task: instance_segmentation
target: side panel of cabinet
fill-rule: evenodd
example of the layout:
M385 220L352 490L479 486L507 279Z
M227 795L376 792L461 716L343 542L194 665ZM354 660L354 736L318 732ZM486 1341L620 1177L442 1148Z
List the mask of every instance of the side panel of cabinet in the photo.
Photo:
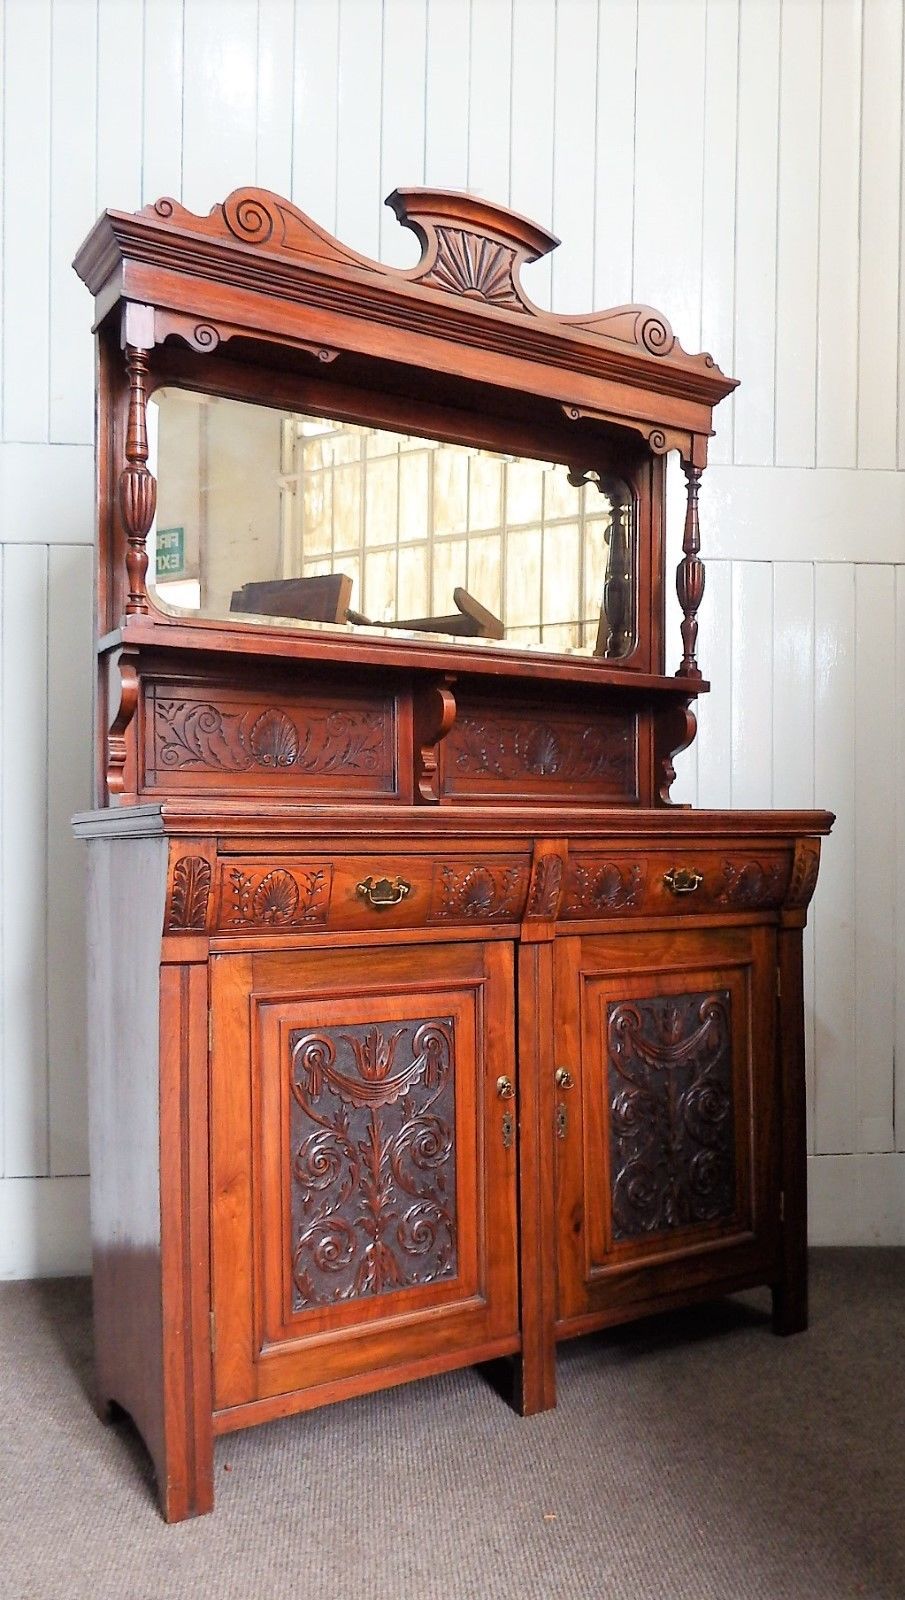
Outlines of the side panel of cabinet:
M778 1252L777 1073L775 1044L776 964L774 931L761 927L561 939L556 952L557 1061L572 1075L572 1087L557 1087L556 1125L559 1280L557 1332L560 1336L707 1289L771 1274Z
M455 945L217 956L212 960L213 1290L216 1328L215 1407L219 1410L295 1393L300 1406L518 1348L514 1103L499 1096L498 1078L514 1079L512 946L506 943Z

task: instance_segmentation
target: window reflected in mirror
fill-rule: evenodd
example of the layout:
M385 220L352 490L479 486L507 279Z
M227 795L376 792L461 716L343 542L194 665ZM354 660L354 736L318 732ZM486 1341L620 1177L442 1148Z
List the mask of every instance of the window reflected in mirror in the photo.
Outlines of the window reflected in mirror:
M555 464L169 388L157 390L149 407L150 465L158 480L157 514L149 539L149 588L162 609L256 622L408 630L446 643L458 639L619 659L631 653L635 640L635 511L631 492L622 481Z

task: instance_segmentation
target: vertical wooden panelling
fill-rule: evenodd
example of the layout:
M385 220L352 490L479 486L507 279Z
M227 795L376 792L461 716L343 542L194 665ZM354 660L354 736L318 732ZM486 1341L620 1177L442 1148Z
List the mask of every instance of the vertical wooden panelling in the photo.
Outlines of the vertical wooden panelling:
M779 465L812 465L815 459L816 393L818 194L820 106L821 9L807 0L798 0L782 9L776 282L775 462Z
M558 312L578 312L592 307L594 284L594 249L595 229L593 207L598 84L597 79L597 9L581 0L558 0L556 13L553 169L553 230L565 241L555 254L552 267L552 305Z
M467 186L471 191L489 198L508 200L510 179L510 139L512 24L512 0L472 0L469 42L468 165Z
M142 0L97 0L96 212L103 208L137 209L142 203L143 107L144 74L143 70L144 10Z
M735 461L744 464L769 464L773 457L776 291L777 171L780 43L779 0L761 0L756 5L740 4L739 23L735 253L735 372L745 378L735 402Z
M701 288L701 341L703 349L719 352L718 361L725 370L735 374L734 327L734 264L736 187L739 0L708 0L706 14L702 199ZM719 406L716 437L710 444L710 461L723 463L733 460L734 415L735 399L731 396Z
M84 846L71 835L70 817L91 805L91 749L86 734L92 718L92 630L93 552L87 547L60 545L48 549L47 976L49 1167L52 1176L86 1173L88 1154L85 1025L86 961L85 937Z
M55 5L52 18L50 213L50 261L49 438L53 443L91 443L93 439L93 389L94 355L90 327L83 318L84 291L71 267L72 252L83 236L94 205L95 189L96 9L91 3L79 7Z
M669 26L664 28L662 6L652 0L641 0L638 17L635 159L634 254L633 299L669 309L669 317L685 348L700 348L703 139L706 10L704 0L671 0Z
M861 101L861 0L838 4L831 2L823 5L822 23L818 273L817 427L816 458L818 466L854 467L857 454L858 352L858 269L859 133Z
M432 186L464 188L468 183L470 42L472 5L471 0L428 0L425 97L425 181Z
M856 567L856 642L854 767L859 779L857 795L855 917L857 980L856 1026L858 1127L856 1149L868 1152L894 1149L893 1106L895 978L893 885L895 880L895 711L884 690L894 676L895 634L894 572L890 567Z
M50 191L51 21L50 0L36 0L29 4L7 8L2 112L5 126L5 156L3 176L4 245L3 296L7 309L3 327L2 370L4 437L12 441L45 441L48 433ZM32 314L26 316L13 308L32 307Z
M554 76L552 69L556 44L556 0L536 0L528 15L524 8L514 8L512 40L510 204L514 209L548 226L553 222ZM523 270L522 282L535 303L549 309L551 302L551 257Z
M813 910L817 964L816 989L816 1047L819 1063L814 1102L814 1145L817 1153L856 1150L856 977L855 910L856 774L854 766L855 714L855 568L841 563L818 566L815 571L815 795L837 815L833 833L823 844L820 888Z
M629 302L632 292L635 201L635 109L637 89L638 0L599 0L597 66L598 97L596 126L594 275L593 308Z
M771 805L772 783L772 716L774 693L772 653L773 598L772 569L768 563L739 562L732 565L732 660L731 803L734 808L767 808Z
M295 20L294 0L259 0L258 13L255 180L258 185L288 196L292 187L293 135L293 71Z
M47 880L47 547L6 545L4 551L2 646L3 714L0 793L2 808L3 959L2 1014L4 1125L4 1177L43 1175L48 1168L48 1115L46 924Z
M183 71L184 0L150 0L144 12L142 109L142 196L146 204L165 196L182 199Z
M699 722L697 739L699 776L698 803L702 806L717 809L731 805L732 649L732 566L727 561L707 563L705 594L700 613L699 654L703 673L712 685L710 692L699 700L697 711Z
M323 227L336 231L336 145L338 98L339 0L310 0L309 4L295 7L293 153L292 198Z
M257 111L257 0L219 0L215 7L203 0L184 0L183 188L183 201L190 209L203 212L248 180L255 167Z
M898 282L900 247L900 163L890 157L900 149L902 123L902 0L868 0L863 15L859 295L858 396L858 465L864 467L895 467L897 458L896 423L898 342L894 334L898 313Z
M339 0L338 116L337 129L337 194L336 227L341 238L362 252L375 258L379 251L380 211L383 197L380 192L380 140L382 80L382 6L358 4L358 0ZM331 92L326 82L319 87L321 96Z
M424 84L427 17L427 0L384 0L382 45L384 68L393 91L382 95L380 148L381 154L379 198L382 202L396 186L424 183L425 140L425 107ZM408 266L418 260L419 247L413 235L400 227L387 206L381 204L379 216L380 232L379 259L395 265Z

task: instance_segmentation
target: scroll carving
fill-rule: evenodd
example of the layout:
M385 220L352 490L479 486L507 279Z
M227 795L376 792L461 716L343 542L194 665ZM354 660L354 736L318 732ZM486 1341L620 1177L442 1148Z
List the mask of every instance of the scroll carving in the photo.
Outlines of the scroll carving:
M632 727L627 718L600 715L591 725L578 719L497 718L472 715L460 715L446 741L450 773L470 778L547 779L587 782L599 781L621 792L630 788L634 781Z
M107 736L107 767L106 778L108 790L111 796L119 796L125 792L125 771L128 755L127 730L136 712L140 685L136 659L133 654L124 650L120 654L117 662L119 681L119 704Z
M148 372L148 351L129 344L126 348L126 363L130 392L125 450L126 462L119 479L119 504L127 539L126 564L129 588L125 610L127 615L147 613L149 609L146 584L148 560L146 538L155 514L157 493L157 482L147 467L148 447L146 411Z
M455 720L457 708L454 690L454 678L450 675L441 683L432 685L426 694L416 699L416 744L418 769L416 774L417 792L422 802L435 805L440 799L439 746L449 733Z
M435 866L431 918L482 922L489 921L518 921L525 902L527 886L527 869L521 866L489 867L481 864L460 866L444 865Z
M162 343L169 337L178 338L196 351L203 354L213 354L221 345L244 331L239 325L225 322L216 323L200 320L184 312L156 309L154 319L154 336L157 343ZM293 348L306 351L322 364L329 364L336 360L339 354L337 349L315 342L285 336L284 342L291 344Z
M730 997L729 990L612 1003L607 1008L607 1035L613 1235L617 1241L730 1219L735 1213L735 1169Z
M673 805L670 792L676 776L674 758L693 743L697 726L696 718L691 709L691 702L686 700L671 707L657 717L654 734L655 748L655 783L659 802L665 806Z
M210 701L155 698L153 728L154 766L170 771L246 772L253 770L314 774L379 774L390 769L388 716L381 711L308 709L299 717L278 706L252 707L242 712L224 709Z
M290 1033L292 1275L294 1312L451 1279L457 1272L455 1140L454 1023L449 1016L412 1023L378 1022Z
M169 908L165 926L167 931L203 931L206 926L208 905L212 876L210 863L203 856L186 856L178 859L174 865Z

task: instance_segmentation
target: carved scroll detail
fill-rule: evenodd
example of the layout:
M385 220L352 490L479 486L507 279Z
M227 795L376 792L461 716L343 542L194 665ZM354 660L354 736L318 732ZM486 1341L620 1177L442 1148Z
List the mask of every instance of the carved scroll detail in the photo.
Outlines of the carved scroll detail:
M107 734L107 764L106 781L110 795L122 795L125 791L125 769L128 753L126 732L137 710L140 684L136 660L132 654L122 650L117 663L120 682L120 698L116 714Z
M126 462L119 479L119 504L127 539L126 563L129 587L125 614L143 614L149 611L146 583L148 561L146 538L155 514L157 493L157 482L147 467L148 449L146 410L148 370L148 350L126 345L126 364L130 387L130 394L125 452Z
M156 699L154 710L154 744L156 765L167 771L197 770L244 772L252 770L295 771L312 774L331 773L373 774L382 772L389 762L387 717L379 712L351 710L317 712L309 708L298 721L281 707L253 707L243 713L229 712L211 702Z
M404 1024L385 1022L293 1031L290 1036L293 1311L430 1284L456 1276L457 1264L455 1144L454 1025L451 1016Z
M208 903L212 876L210 863L203 856L186 856L178 859L174 867L169 908L165 926L167 931L203 931L206 927Z
M616 1241L730 1219L735 1213L735 1167L730 992L722 991L616 1002L607 1006L607 1034L613 1234Z

